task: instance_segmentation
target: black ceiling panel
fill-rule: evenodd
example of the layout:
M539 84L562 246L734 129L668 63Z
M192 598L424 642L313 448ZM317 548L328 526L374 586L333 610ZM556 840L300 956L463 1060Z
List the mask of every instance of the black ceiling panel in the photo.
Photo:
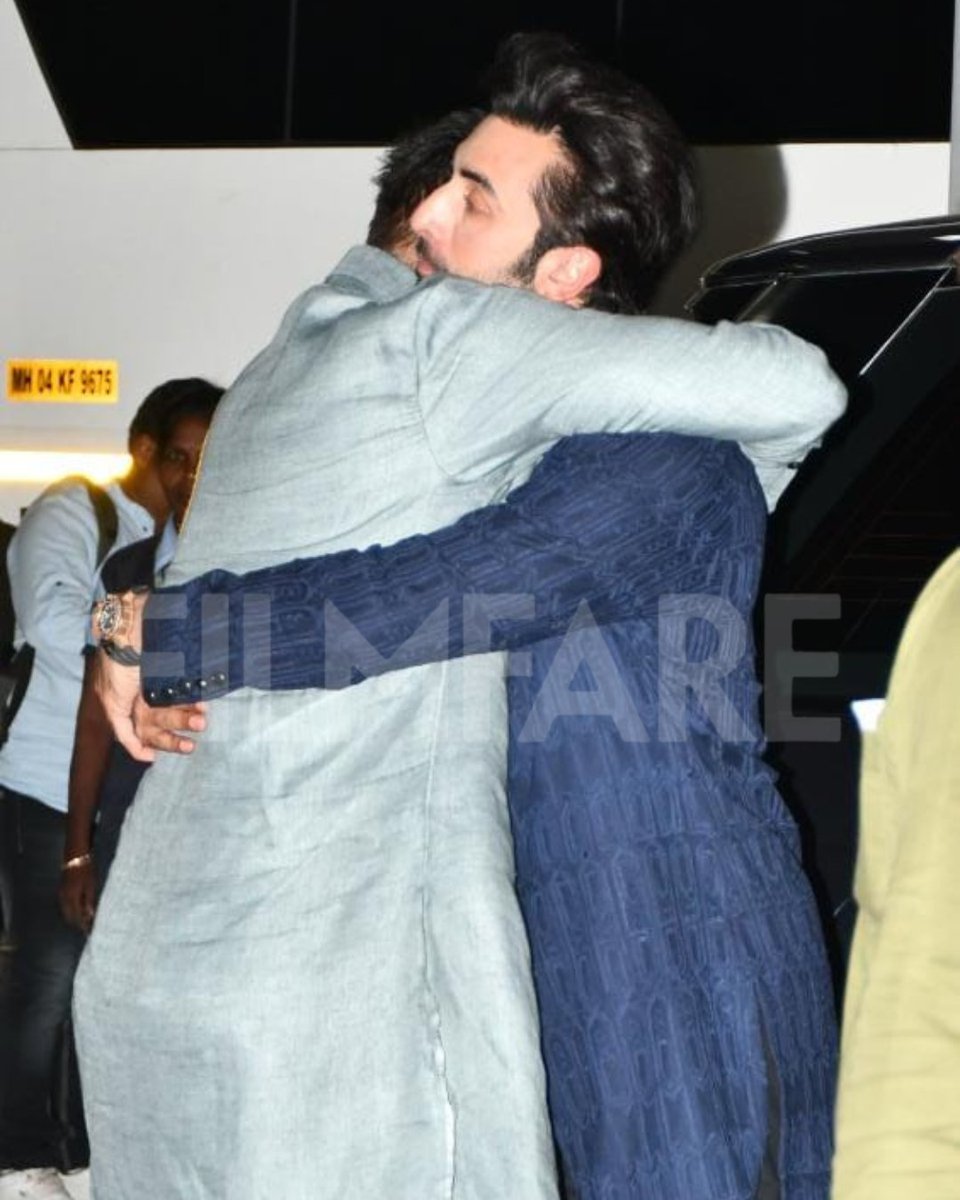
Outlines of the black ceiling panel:
M164 0L164 4L148 5L111 0L86 0L82 3L55 3L50 0L20 0L18 6L71 140L77 147L272 144L282 139L289 18L286 4L277 0Z
M483 103L481 78L501 38L518 29L559 29L592 53L610 60L616 55L615 0L588 5L562 0L489 0L482 4L444 8L435 3L392 7L372 18L368 7L357 4L320 4L299 0L294 135L298 141L384 144L401 132L456 107Z
M57 3L53 0L18 0L18 6L73 143L79 147L320 144L380 144L419 121L479 98L478 76L502 34L517 29L557 29L631 72L659 95L695 144L772 143L800 140L934 140L948 138L954 0L807 0L788 5L771 0L686 0L599 0L491 0L470 7L432 0L406 6L371 6L350 0L174 0L151 7L115 0Z
M737 0L733 3L678 4L675 0L647 0L626 6L622 32L622 54L632 69L663 101L690 138L697 144L774 144L787 141L946 140L949 135L954 0L811 0L790 4L770 0Z

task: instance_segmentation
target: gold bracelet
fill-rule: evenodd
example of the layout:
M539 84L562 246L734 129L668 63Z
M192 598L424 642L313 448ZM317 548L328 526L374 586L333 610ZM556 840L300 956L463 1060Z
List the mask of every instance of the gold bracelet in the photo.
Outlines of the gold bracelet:
M89 864L93 861L93 855L89 851L80 855L71 858L64 861L61 867L61 871L68 871L81 868Z

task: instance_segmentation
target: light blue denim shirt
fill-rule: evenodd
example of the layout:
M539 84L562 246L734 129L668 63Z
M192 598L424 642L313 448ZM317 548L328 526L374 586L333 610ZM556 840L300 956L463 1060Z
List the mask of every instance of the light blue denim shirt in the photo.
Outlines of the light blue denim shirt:
M96 562L98 527L86 487L71 482L48 488L27 510L8 548L8 568L17 623L17 642L28 641L37 651L28 690L0 755L0 784L32 797L57 810L66 812L68 778L83 671L83 647L87 645L92 601L101 593ZM130 499L116 480L106 488L118 511L118 533L112 551L154 534L154 520L147 510Z
M210 727L190 756L163 756L147 774L130 814L74 990L97 1200L159 1195L205 1200L284 1193L319 1200L555 1200L557 1192L528 949L514 890L512 845L505 795L507 720L503 655L493 654L375 677L348 691L268 693L249 686L210 704ZM169 581L172 585L216 567L239 571L433 530L508 494L556 439L576 432L668 429L743 442L772 497L843 405L843 392L820 352L779 329L617 317L571 310L516 290L445 278L424 283L386 254L360 247L291 307L273 341L240 376L217 410Z

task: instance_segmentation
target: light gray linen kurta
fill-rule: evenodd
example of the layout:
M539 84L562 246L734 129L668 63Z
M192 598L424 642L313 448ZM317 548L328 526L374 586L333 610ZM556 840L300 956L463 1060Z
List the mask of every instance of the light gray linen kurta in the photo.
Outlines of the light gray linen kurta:
M97 1200L276 1200L549 1200L557 1195L527 949L513 890L512 848L504 794L506 715L501 654L398 671L343 692L266 693L247 688L212 704L209 729L190 758L164 757L149 771L132 810L76 983L76 1012ZM353 250L324 284L295 301L273 343L243 373L219 408L170 583L219 567L239 571L434 529L509 492L557 437L592 430L660 429L719 434L746 442L772 495L842 404L842 394L819 353L781 331L581 314L514 290L440 279L424 285L386 255L364 248Z

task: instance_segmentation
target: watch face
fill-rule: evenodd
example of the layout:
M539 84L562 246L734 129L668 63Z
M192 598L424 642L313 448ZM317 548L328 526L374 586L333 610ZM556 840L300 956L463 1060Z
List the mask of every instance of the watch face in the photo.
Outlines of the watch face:
M120 598L114 595L110 595L102 603L97 616L97 631L100 639L108 639L113 637L118 631L121 625L122 609Z

